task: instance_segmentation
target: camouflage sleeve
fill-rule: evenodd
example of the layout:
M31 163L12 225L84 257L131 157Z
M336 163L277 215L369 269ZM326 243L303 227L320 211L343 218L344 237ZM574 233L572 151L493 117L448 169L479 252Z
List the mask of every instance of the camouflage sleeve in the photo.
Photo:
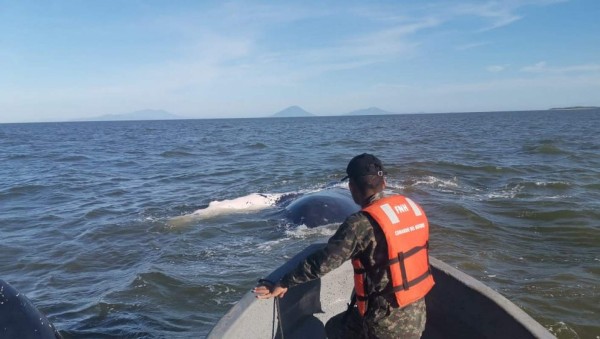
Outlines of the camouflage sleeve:
M356 229L359 217L356 214L351 216L341 225L333 236L329 240L326 246L322 249L310 255L304 260L298 264L295 269L286 274L280 281L280 285L284 287L290 287L319 278L343 264L347 260L355 256L359 249L359 235Z

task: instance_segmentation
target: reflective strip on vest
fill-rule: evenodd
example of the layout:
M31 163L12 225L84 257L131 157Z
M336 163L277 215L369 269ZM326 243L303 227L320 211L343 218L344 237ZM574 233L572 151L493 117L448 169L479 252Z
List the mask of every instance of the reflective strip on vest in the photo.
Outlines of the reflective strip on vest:
M382 210L386 215L389 219L392 224L396 224L400 222L400 221L396 214L392 208L389 204L384 204L380 207Z

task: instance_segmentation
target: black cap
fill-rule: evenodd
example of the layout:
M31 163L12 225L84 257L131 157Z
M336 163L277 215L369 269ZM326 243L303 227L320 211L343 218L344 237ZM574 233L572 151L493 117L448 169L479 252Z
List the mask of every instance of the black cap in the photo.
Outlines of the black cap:
M369 175L375 175L382 176L386 173L381 162L378 158L371 154L363 153L363 154L356 156L352 158L348 165L346 170L347 176L342 179L343 181L351 177L354 178Z

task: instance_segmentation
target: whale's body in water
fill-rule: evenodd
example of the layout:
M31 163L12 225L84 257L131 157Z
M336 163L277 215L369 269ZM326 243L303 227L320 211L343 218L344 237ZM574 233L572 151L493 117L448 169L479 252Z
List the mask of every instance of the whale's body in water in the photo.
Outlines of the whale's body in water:
M254 193L238 198L211 202L206 206L191 213L173 218L168 223L172 226L181 226L200 220L226 214L255 212L271 208L279 208L276 214L296 225L305 225L310 228L333 223L341 223L349 215L361 209L354 203L348 190L339 188L330 188L319 191L305 194L297 193L272 193L268 194Z
M19 292L13 287L6 282L0 279L0 338L14 338L25 339L29 338L44 339L52 339L61 338L55 328L48 320L45 315L41 313L25 295Z
M329 189L304 195L294 200L285 207L285 217L294 224L305 225L310 228L333 223L341 223L350 215L358 211L360 207L356 205L347 191L339 189Z

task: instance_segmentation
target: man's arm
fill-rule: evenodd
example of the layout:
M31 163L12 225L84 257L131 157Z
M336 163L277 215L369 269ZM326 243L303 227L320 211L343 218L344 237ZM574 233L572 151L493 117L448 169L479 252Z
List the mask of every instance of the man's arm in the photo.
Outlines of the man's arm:
M358 224L359 213L351 216L341 225L333 236L329 240L326 246L322 249L310 255L304 260L293 270L284 276L276 286L287 288L319 278L338 267L351 258L358 252L358 233L356 228Z

